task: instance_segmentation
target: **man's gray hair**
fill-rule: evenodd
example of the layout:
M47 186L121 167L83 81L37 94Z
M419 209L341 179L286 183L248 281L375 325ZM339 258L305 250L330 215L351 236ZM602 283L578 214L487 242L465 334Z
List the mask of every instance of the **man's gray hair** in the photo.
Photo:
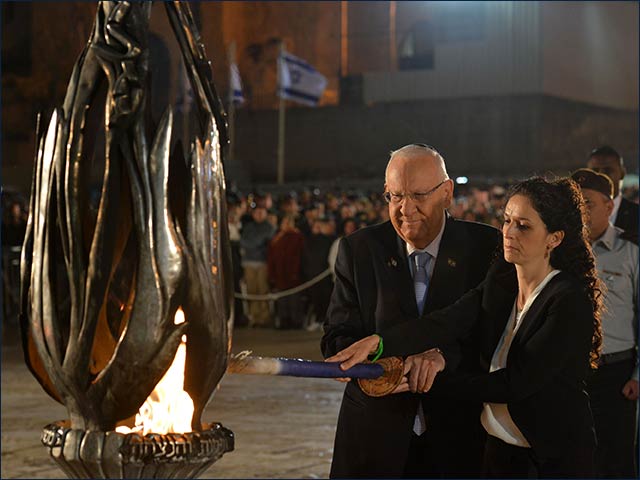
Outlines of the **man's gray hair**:
M443 174L443 179L449 179L444 159L441 154L437 151L435 147L422 143L412 143L390 152L389 161L385 170L385 182L386 180L387 172L390 161L391 162L395 155L400 154L411 156L419 156L428 155L440 161L438 167L440 168Z

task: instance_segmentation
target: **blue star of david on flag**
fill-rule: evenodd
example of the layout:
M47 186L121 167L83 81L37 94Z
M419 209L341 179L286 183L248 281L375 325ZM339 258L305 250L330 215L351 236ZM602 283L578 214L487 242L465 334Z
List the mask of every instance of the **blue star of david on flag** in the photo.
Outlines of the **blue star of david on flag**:
M289 99L307 105L314 106L318 103L327 85L327 79L312 66L302 59L286 52L282 52L278 59L279 77L279 94L280 98Z

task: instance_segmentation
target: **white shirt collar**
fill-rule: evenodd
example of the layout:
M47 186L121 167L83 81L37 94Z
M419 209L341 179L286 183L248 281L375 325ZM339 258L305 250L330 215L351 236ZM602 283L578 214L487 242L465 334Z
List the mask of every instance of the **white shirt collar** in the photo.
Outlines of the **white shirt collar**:
M614 224L621 204L621 201L622 197L620 193L613 199L614 205L614 206L611 214L609 218L610 222Z
M425 248L421 249L417 249L412 244L406 243L407 256L411 255L414 252L426 252L430 254L432 258L436 258L438 254L440 245L442 238L446 222L446 218L443 218L442 224L439 232L433 240Z
M592 247L599 243L609 250L612 250L617 236L622 230L614 226L610 220L607 228L601 237L597 239L592 243Z

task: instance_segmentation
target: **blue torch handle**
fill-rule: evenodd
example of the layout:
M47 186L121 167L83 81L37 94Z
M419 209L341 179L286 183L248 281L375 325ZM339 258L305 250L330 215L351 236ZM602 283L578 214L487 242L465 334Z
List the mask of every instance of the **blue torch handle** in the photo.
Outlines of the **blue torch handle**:
M340 369L340 362L324 362L285 358L277 358L280 365L278 375L305 377L328 378L339 378L344 377L355 378L374 379L380 377L384 372L383 366L376 364L359 364L347 370Z

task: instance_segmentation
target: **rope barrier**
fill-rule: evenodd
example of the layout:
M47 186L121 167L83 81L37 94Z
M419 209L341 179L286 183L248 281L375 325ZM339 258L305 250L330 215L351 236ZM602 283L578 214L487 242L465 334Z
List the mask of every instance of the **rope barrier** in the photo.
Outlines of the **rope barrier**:
M277 300L283 297L298 293L312 286L333 273L330 267L314 277L298 286L278 292L263 294L245 294L238 292L233 293L235 298L245 300L266 301Z

